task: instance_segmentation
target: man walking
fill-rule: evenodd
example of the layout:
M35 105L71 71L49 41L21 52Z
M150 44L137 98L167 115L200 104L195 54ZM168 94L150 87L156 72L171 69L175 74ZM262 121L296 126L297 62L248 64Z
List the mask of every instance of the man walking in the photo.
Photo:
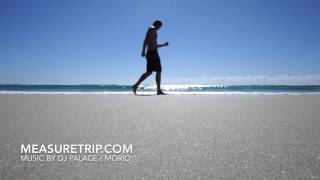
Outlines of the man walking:
M167 42L163 44L157 44L157 31L161 28L162 24L162 22L158 20L155 20L153 24L148 30L144 40L142 53L142 57L146 57L147 63L147 68L145 73L141 75L141 76L137 82L132 86L133 93L136 94L136 91L138 87L147 77L151 75L154 70L156 73L157 95L164 95L164 94L160 88L161 82L161 71L162 71L160 59L157 49L161 47L163 47L168 46L168 42ZM145 55L145 50L147 46L147 52Z

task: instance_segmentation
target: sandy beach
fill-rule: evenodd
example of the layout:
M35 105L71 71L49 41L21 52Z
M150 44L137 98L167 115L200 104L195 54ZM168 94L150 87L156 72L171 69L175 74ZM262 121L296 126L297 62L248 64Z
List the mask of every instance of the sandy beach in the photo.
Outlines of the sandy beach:
M0 151L0 179L245 179L320 179L320 95L178 95L156 96L104 95L47 95L0 95L0 138L1 142ZM99 144L133 144L133 159L128 162L21 162L20 155L20 144L76 144L78 143Z

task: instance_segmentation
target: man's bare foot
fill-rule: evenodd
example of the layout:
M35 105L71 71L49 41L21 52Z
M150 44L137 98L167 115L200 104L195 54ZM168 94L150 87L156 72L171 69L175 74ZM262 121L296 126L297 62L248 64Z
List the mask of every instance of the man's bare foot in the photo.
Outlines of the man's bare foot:
M158 90L157 93L157 95L166 95L166 93L162 92L164 91Z
M136 95L137 86L135 85L133 85L132 88L134 94Z

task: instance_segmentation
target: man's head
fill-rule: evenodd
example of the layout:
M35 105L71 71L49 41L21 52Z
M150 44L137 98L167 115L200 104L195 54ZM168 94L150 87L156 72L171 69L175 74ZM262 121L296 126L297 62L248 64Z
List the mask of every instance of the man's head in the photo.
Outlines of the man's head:
M161 28L162 24L163 23L159 20L155 20L153 24L153 25L157 30Z

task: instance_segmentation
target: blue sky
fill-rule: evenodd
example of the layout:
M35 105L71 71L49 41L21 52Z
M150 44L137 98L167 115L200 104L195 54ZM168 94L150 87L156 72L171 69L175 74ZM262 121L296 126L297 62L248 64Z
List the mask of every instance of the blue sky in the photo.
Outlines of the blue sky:
M320 1L314 0L213 0L204 1L190 0L163 0L159 1L149 0L130 0L126 1L120 0L37 0L0 0L0 83L57 84L71 84L116 83L121 84L134 83L145 70L145 60L140 56L143 39L148 26L157 18L163 21L163 28L159 30L158 37L159 44L168 40L170 46L159 50L163 69L163 83L189 83L197 83L198 78L203 83L209 83L217 78L231 78L248 77L247 83L255 83L255 77L284 78L283 83L287 83L286 78L291 78L293 85L296 76L300 84L309 83L320 83ZM154 74L147 82L154 83ZM259 83L266 83L262 79Z

